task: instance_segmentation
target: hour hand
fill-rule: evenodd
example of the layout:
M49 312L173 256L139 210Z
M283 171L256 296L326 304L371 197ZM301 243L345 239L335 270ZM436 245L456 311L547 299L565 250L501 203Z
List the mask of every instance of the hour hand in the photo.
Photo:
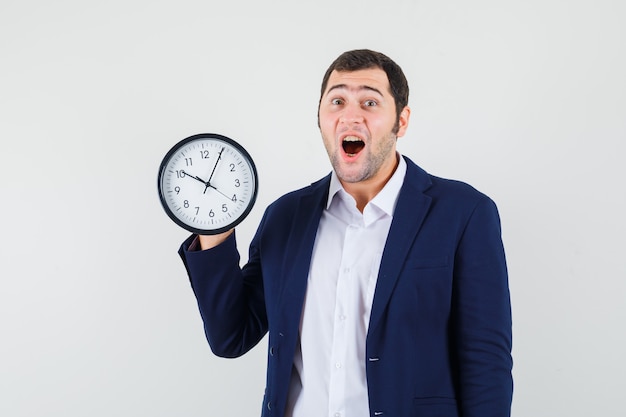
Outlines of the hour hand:
M183 170L182 172L186 178L187 177L192 178L202 183L203 183L206 187L208 183L209 182L205 181L197 176L189 174L189 173Z

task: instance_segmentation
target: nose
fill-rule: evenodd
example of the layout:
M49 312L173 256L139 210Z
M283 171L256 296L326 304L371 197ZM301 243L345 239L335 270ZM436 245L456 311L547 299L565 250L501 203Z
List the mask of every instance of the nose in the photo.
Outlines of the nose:
M362 110L359 105L354 104L346 105L343 110L340 118L340 122L347 125L350 125L358 123L363 123L364 119Z

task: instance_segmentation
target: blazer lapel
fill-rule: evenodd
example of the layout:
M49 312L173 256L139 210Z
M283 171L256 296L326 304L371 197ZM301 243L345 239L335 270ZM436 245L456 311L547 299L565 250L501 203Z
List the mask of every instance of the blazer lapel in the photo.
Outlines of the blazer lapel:
M283 289L279 301L282 307L279 309L289 317L282 317L290 322L290 328L295 325L296 329L299 325L300 315L303 303L309 271L313 247L319 223L327 196L330 179L330 175L313 184L311 191L300 198L298 205L294 207L295 213L288 244L285 248L285 253L283 259Z
M370 317L369 332L373 331L380 320L389 300L413 242L430 207L431 198L423 192L432 184L427 173L405 157L407 164L407 173L399 195L382 258Z

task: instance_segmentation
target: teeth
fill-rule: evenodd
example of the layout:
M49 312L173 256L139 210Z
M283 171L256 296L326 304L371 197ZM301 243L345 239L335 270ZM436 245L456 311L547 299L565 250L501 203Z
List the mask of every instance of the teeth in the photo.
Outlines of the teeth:
M362 141L361 139L355 136L348 136L344 138L343 141L350 142L355 142Z

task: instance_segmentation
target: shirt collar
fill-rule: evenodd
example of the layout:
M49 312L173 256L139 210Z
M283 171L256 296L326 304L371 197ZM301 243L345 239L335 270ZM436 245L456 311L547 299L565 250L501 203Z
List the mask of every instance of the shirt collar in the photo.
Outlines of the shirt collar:
M392 216L403 183L407 168L406 162L400 153L396 153L399 161L398 165L392 176L382 189L368 204L373 204L390 216ZM331 177L328 196L326 204L326 209L328 210L336 194L340 192L347 194L335 172L333 170Z

